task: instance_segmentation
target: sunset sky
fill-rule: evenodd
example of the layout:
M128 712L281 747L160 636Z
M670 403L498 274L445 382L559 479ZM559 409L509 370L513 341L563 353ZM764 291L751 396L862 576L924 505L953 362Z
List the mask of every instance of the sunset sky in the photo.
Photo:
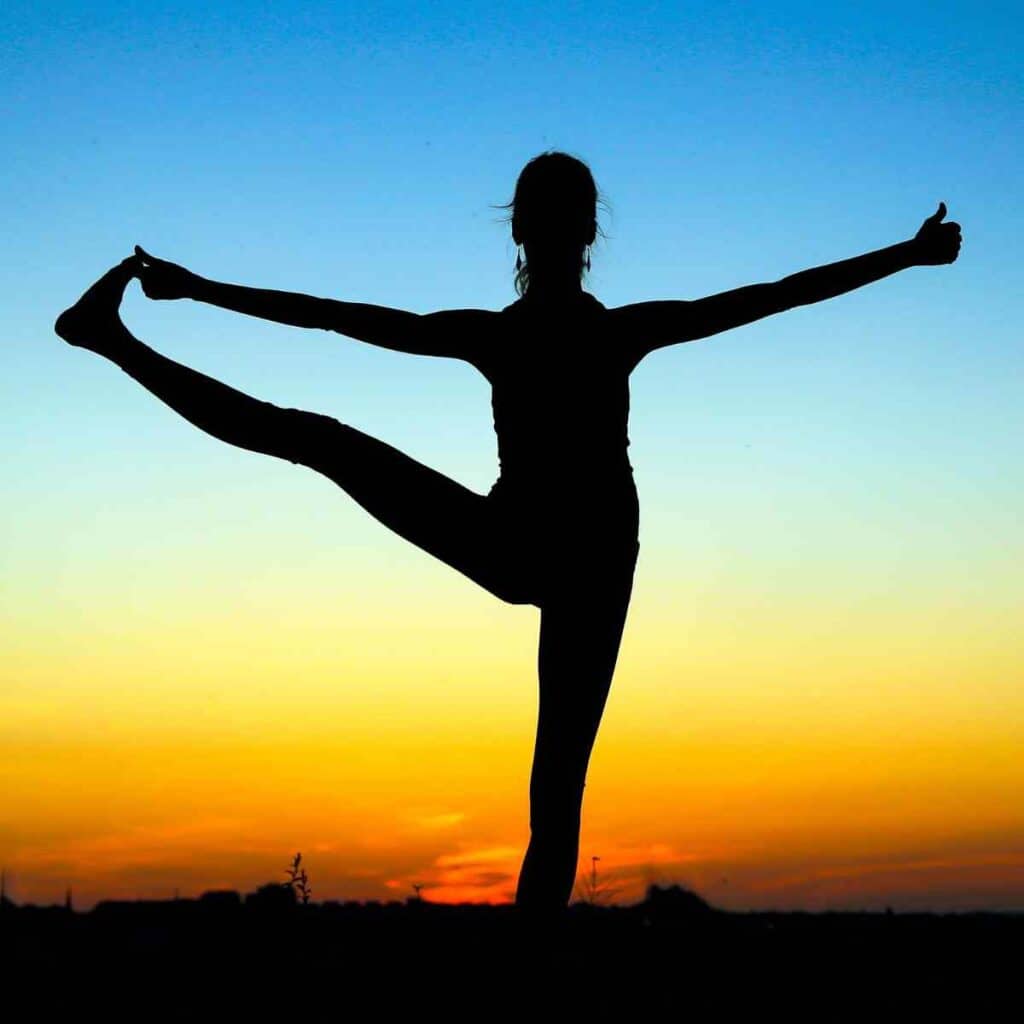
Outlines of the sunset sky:
M86 4L13 1L0 36L0 207L8 250L0 277L6 324L0 519L0 862L15 901L57 902L70 884L82 909L105 897L162 898L278 881L301 850L316 899L404 899L420 883L428 900L510 900L528 835L527 791L535 721L537 608L506 605L385 530L328 480L303 467L229 447L197 431L107 361L58 340L54 317L135 244L211 278L422 311L511 303L515 250L501 210L525 161L551 147L586 159L607 202L586 288L610 306L646 299L697 297L863 253L910 237L943 199L965 238L955 265L912 269L848 295L650 356L632 376L631 456L641 500L640 561L619 666L588 774L580 859L629 903L651 882L687 884L723 908L1024 908L1024 614L1021 189L1024 160L1024 32L1015 3L666 3ZM132 285L122 313L134 332L159 351L270 402L323 412L377 436L483 494L498 468L487 382L463 362L398 354L332 334L281 327L192 303L153 303Z

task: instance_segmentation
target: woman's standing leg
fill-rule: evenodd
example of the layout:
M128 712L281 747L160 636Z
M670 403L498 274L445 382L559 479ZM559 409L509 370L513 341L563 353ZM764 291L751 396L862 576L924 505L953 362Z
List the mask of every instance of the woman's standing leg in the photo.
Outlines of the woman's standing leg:
M539 685L539 715L530 787L530 841L519 879L515 903L524 912L544 918L558 913L568 905L576 875L583 794L588 764L613 677L632 588L633 567L630 563L626 568L616 567L604 581L584 580L542 606L538 663Z

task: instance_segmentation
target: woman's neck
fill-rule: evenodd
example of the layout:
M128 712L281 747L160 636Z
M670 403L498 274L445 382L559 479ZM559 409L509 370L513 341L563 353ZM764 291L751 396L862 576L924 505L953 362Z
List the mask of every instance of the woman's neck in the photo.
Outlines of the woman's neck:
M537 251L527 244L526 251L529 281L527 292L531 299L546 301L567 299L577 297L582 293L579 254L575 252L552 252L543 250Z
M557 283L545 281L536 281L531 278L530 282L524 297L528 302L557 303L570 301L580 298L584 293L579 279L568 283Z

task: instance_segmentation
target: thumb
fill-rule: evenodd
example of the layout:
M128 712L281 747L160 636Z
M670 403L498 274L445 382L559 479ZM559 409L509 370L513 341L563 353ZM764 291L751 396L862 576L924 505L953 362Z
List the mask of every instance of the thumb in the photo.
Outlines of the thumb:
M927 223L931 223L936 224L942 221L947 212L945 203L940 201L936 212L927 219Z
M140 246L136 244L135 249L136 255L150 262L155 262L154 258L148 253Z

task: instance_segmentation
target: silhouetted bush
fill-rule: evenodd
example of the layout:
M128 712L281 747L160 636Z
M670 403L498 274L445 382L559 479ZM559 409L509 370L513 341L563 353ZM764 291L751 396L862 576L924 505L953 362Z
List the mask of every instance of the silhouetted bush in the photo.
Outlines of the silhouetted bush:
M678 885L664 887L650 885L643 906L648 916L653 920L669 920L706 915L714 912L714 908L695 893Z
M263 910L286 910L297 906L297 898L294 889L290 883L267 883L245 897L245 905Z

